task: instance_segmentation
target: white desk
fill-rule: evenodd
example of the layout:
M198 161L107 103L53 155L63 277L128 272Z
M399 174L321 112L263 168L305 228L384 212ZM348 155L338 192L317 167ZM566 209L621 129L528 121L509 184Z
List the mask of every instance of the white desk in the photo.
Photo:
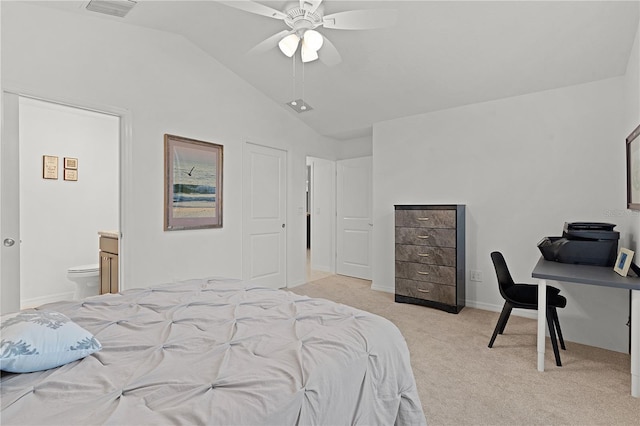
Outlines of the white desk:
M612 287L632 290L631 303L631 393L632 397L640 397L640 278L623 277L613 271L613 267L606 267L566 264L550 261L540 258L532 273L532 277L539 279L538 294L538 322L537 337L538 371L544 371L546 314L546 286L548 280L591 285Z

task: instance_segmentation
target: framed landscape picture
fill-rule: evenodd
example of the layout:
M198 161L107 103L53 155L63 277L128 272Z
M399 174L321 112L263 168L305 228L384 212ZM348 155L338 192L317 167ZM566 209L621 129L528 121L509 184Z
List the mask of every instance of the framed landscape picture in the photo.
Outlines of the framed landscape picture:
M164 230L168 231L222 227L222 195L223 149L222 145L165 134L165 163Z
M626 139L627 178L627 209L640 210L640 124Z

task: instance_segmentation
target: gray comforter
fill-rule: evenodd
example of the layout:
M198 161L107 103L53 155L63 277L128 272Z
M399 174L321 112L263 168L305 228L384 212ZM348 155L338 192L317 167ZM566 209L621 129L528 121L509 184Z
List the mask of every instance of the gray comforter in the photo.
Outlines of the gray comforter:
M165 424L258 425L359 425L426 424L411 368L407 346L398 329L385 318L326 300L297 295L290 292L255 287L235 280L203 279L126 291L120 294L98 296L78 302L64 302L46 305L46 309L60 311L94 334L103 346L102 350L81 360L50 370L26 374L2 374L0 424L77 425L106 424L118 425Z

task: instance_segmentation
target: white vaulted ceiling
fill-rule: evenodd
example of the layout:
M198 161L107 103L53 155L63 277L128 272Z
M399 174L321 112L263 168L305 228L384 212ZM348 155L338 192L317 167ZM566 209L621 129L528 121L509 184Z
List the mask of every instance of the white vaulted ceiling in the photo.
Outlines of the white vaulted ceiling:
M376 30L352 31L318 28L335 46L343 58L340 64L330 67L318 61L305 64L303 87L300 62L296 64L297 83L294 89L292 60L286 57L276 48L262 54L246 54L250 49L266 38L288 27L282 21L241 11L213 1L167 1L141 0L125 18L115 18L84 10L85 2L37 2L42 5L85 15L89 18L103 18L180 34L285 108L288 101L302 96L314 109L301 114L290 111L320 134L341 139L369 134L373 123L411 115L624 75L638 25L640 1L323 1L325 14L355 9L397 9L397 20L395 26ZM292 1L259 1L278 10L284 10Z

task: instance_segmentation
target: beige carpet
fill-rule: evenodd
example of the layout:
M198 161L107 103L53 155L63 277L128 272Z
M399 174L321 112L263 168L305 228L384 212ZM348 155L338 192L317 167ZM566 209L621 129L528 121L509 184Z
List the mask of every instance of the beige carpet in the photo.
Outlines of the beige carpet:
M492 350L487 347L499 313L469 308L464 308L458 315L416 305L395 303L392 294L371 290L369 281L334 275L291 289L296 293L329 299L380 315L390 320L400 329L406 340L411 354L411 361L423 408L429 425L640 425L640 399L630 396L630 355L573 343L566 341L567 351L561 351L563 367L556 367L550 342L547 338L546 369L543 373L537 371L536 335L537 325L535 320L511 315L504 334L498 336Z

